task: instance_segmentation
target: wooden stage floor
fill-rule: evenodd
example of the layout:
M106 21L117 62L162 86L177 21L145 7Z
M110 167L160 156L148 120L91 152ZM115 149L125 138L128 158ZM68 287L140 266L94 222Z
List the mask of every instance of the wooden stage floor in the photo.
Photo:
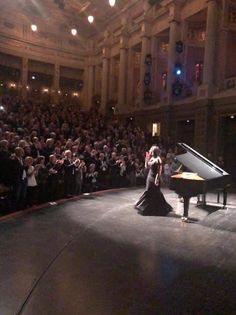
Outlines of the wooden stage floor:
M83 196L77 200L72 200L60 205L49 206L25 215L0 222L0 315L7 315L155 315L198 315L211 314L232 315L236 313L236 194L229 194L229 209L216 211L217 205L212 204L204 209L197 208L193 202L190 207L190 214L193 223L182 223L180 217L183 205L178 199L174 192L164 189L163 191L169 203L173 206L175 214L168 217L139 216L132 206L141 194L142 188L102 192L94 195ZM215 197L209 194L209 200L213 202Z

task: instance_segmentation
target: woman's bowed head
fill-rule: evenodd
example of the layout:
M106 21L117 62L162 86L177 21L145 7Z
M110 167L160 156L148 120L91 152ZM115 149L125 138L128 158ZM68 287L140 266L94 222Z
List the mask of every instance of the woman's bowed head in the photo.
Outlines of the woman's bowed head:
M155 145L151 147L148 153L149 153L149 157L155 157L155 158L159 156L160 154L160 148L157 146Z
M161 164L160 151L159 147L157 146L152 146L148 152L146 152L145 163L145 168L150 168L150 167L153 163L157 163Z

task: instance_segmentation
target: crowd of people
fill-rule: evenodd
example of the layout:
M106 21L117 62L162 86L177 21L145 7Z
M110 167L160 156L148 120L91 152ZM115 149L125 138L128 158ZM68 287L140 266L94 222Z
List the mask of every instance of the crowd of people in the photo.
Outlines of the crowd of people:
M4 96L0 102L0 179L1 189L8 190L9 207L14 210L24 208L38 203L51 202L64 197L69 197L83 193L112 188L131 186L145 183L146 171L144 165L145 151L149 146L152 139L137 126L132 119L127 119L123 122L118 121L115 117L104 117L94 109L86 113L81 111L78 106L64 105L42 104L30 101L24 102L19 98ZM162 147L162 157L164 162L163 185L169 185L169 179L174 167L174 154L170 148L168 152Z

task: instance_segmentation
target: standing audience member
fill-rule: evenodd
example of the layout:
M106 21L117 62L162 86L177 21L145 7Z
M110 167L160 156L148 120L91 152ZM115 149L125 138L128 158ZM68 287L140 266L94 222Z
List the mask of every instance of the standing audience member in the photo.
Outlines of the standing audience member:
M57 162L56 156L53 154L49 156L49 161L46 166L48 171L48 185L49 197L49 201L55 201L57 196L58 181L59 177L59 172L58 174L60 167L61 167L59 162Z
M108 165L107 160L104 153L102 151L99 155L98 164L98 180L100 184L101 189L106 189L108 186L108 181L107 183L108 177Z
M21 209L25 207L25 201L27 189L27 176L24 164L23 155L24 157L24 150L20 147L16 147L15 149L15 153L11 156L11 160L9 164L10 165L9 169L12 186L12 208L15 209Z
M86 172L87 169L85 164L83 160L79 159L78 158L75 162L75 193L76 195L80 195L82 193L83 185L84 176Z
M26 206L31 206L35 204L36 198L36 194L37 184L35 176L36 174L36 170L34 166L33 165L33 158L29 156L28 155L25 159L25 163L27 179L27 189L26 202Z
M8 150L8 146L9 142L6 140L1 140L0 143L0 183L6 184L6 185L10 184L11 180L7 171L9 169L8 167L10 154Z
M96 170L96 165L92 163L89 166L88 172L86 173L84 182L85 186L85 191L90 193L98 190L99 186L98 185L98 172Z
M118 186L119 170L119 166L120 162L117 158L116 152L112 152L110 160L108 161L109 171L108 177L109 179L109 186L112 188L114 188Z
M39 156L37 160L37 163L35 167L37 171L36 175L36 179L38 186L38 199L39 203L45 203L48 199L48 171L45 165L45 157L43 156Z
M65 195L66 197L70 197L74 195L75 191L75 169L76 167L74 162L72 158L72 154L71 150L66 150L65 153L65 158L64 158L62 166L64 170L64 183Z

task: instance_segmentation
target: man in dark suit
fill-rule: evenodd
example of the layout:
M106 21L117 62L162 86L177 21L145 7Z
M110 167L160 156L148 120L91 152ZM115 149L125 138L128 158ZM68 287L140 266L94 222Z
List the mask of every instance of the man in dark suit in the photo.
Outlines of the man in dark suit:
M15 149L15 153L11 156L10 161L10 169L9 169L11 181L12 181L12 205L13 209L20 209L24 207L25 205L25 201L27 189L27 177L23 159L24 155L24 151L21 147L16 147Z
M8 150L8 141L6 140L1 140L0 143L0 183L7 185L9 185L9 178L8 174L9 164L9 158L10 154Z
M65 193L66 198L67 197L71 197L75 192L75 169L76 167L74 162L72 158L72 153L70 150L66 150L65 152L65 156L63 164L64 174Z

